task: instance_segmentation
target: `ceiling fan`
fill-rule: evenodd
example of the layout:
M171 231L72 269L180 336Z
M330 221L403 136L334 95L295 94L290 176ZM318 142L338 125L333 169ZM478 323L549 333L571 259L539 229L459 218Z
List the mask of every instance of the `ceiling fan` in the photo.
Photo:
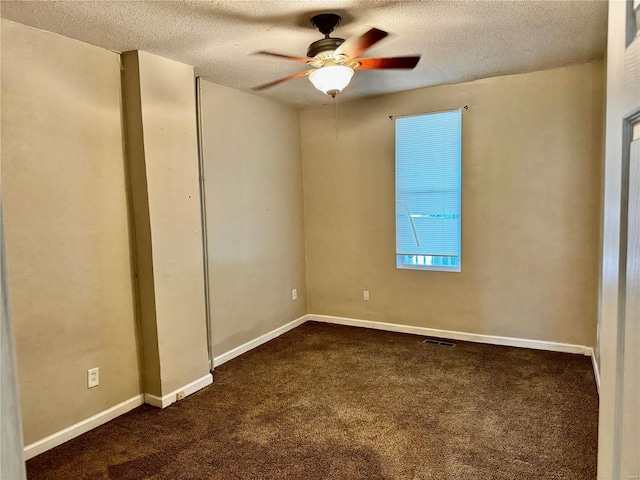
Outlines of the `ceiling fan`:
M411 69L415 67L421 56L413 56L382 58L359 58L361 54L388 35L385 31L373 28L362 35L345 40L341 38L332 38L329 34L340 24L341 16L330 13L313 16L310 22L326 37L312 43L308 48L306 57L299 57L263 51L255 52L259 54L282 58L308 64L312 68L266 84L253 88L254 91L259 91L299 77L308 76L313 85L319 90L335 98L349 83L355 70L388 69Z

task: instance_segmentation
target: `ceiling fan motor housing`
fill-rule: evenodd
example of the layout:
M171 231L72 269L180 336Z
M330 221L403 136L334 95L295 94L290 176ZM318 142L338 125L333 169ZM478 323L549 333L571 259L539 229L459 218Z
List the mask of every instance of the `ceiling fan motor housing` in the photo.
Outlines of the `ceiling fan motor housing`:
M328 35L339 25L341 18L339 15L331 13L325 13L313 16L311 22L325 37L325 38L312 43L307 50L307 56L312 58L323 52L336 50L344 41L344 39L338 38L332 38Z
M307 56L312 58L323 52L328 51L333 51L337 49L345 40L340 38L332 38L328 37L330 38L325 38L312 43L308 48L307 52Z

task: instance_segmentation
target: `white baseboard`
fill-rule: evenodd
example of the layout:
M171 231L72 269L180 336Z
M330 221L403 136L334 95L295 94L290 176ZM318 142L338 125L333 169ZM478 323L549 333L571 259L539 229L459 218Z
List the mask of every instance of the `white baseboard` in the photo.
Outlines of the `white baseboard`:
M308 315L304 315L255 339L245 343L227 352L217 356L215 356L213 360L214 368L228 361L241 355L246 352L263 344L295 328L304 323L308 320Z
M211 373L209 373L204 376L165 395L161 397L146 393L144 395L144 403L160 408L165 408L173 403L177 401L177 395L180 391L184 393L185 397L200 390L201 389L213 383L213 377Z
M591 356L593 368L595 379L598 394L600 394L600 379L599 366L596 358L594 349L591 349Z
M24 449L24 457L25 461L95 428L143 404L143 394L135 396L99 413L44 438L25 446Z
M303 316L214 358L214 366L218 366L291 330L308 321L313 321L419 335L448 339L490 344L590 355L592 359L598 392L600 387L600 378L598 365L592 347L546 341L460 332L350 318L324 315L309 314ZM161 397L150 394L140 394L82 421L24 447L24 458L27 460L109 421L145 403L161 408L165 408L176 401L176 394L181 391L187 396L205 387L213 382L213 377L210 373L170 393Z
M309 314L306 319L320 322L359 327L403 333L407 333L440 338L497 345L518 347L587 355L591 355L592 347L546 341L470 333L429 328L349 318L324 315Z

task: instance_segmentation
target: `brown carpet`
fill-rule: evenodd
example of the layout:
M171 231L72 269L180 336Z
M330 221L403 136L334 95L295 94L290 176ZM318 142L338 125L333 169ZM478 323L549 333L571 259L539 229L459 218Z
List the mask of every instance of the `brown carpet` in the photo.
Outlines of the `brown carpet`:
M524 349L458 342L454 348L421 343L424 337L310 322L216 369L214 384L162 411L145 405L27 462L28 478L195 479L466 479L596 479L596 460L598 399L589 357Z

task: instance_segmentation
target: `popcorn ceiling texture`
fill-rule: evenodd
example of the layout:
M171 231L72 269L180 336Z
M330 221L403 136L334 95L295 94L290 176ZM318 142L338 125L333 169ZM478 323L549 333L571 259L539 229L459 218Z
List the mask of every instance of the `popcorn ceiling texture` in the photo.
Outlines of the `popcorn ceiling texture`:
M548 69L587 62L604 56L606 41L607 1L460 1L428 2L408 1L216 0L197 2L49 1L41 2L7 1L1 2L1 17L116 51L142 50L195 66L197 74L212 82L242 90L301 71L305 65L289 61L250 55L258 49L305 57L308 44L323 37L311 25L309 19L316 13L333 12L343 15L343 22L331 36L345 38L363 33L374 26L393 34L368 51L365 56L423 55L421 61L414 71L358 71L350 86L341 95L341 100L502 75ZM314 89L306 79L301 78L259 93L265 97L300 108L331 102L330 98Z

